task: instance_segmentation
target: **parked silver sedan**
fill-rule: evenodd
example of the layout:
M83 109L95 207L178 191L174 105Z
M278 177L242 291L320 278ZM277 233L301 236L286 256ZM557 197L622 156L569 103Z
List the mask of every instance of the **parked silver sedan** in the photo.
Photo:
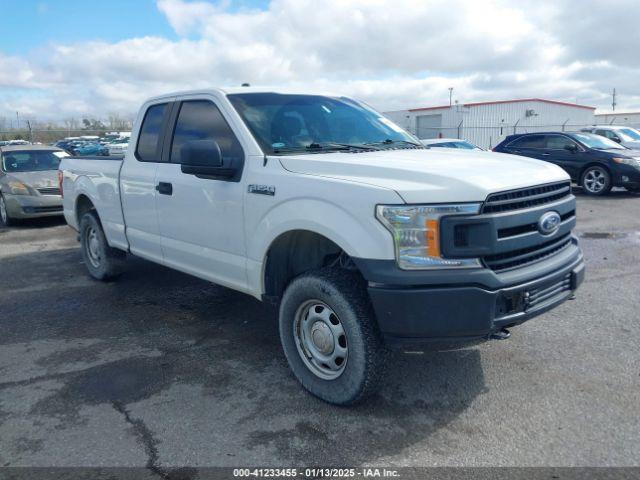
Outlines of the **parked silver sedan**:
M68 155L64 150L54 147L42 145L11 145L0 147L0 221L5 225L11 225L14 220L47 216L62 215L62 199L57 177L58 167L60 159Z

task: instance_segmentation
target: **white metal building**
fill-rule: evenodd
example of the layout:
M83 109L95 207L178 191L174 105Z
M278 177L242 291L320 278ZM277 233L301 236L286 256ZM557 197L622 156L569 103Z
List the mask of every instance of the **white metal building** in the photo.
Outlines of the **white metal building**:
M640 126L640 112L611 112L607 113L595 114L595 122L599 125L624 125L639 128Z
M542 99L524 99L460 104L385 112L385 116L422 139L444 137L463 138L484 148L491 148L500 142L505 136L515 133L525 133L535 131L572 131L593 124L595 107Z

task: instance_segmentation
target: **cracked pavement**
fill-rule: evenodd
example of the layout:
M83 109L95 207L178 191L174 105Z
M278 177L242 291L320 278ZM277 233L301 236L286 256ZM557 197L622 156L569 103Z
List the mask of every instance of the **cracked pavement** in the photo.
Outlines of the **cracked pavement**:
M31 221L0 233L0 466L145 466L153 476L163 476L167 468L186 466L472 466L552 466L637 465L640 454L640 335L638 309L640 270L640 197L619 190L606 198L588 198L578 193L578 229L587 260L587 276L576 300L512 330L511 340L490 342L464 351L393 355L381 393L363 406L337 409L306 394L291 375L279 345L275 310L249 297L132 257L125 275L115 282L99 284L85 275L74 233L59 220Z

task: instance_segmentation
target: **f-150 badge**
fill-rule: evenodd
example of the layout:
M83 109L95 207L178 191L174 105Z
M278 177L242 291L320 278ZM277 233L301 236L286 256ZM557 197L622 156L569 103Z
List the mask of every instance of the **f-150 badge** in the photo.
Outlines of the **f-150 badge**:
M265 195L274 196L275 194L275 186L250 184L249 186L248 184L248 192L251 193Z

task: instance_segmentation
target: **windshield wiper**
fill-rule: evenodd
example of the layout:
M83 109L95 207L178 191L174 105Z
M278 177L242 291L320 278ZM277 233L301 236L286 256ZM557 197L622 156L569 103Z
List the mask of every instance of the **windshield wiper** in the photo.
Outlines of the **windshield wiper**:
M274 148L274 153L297 152L303 151L313 153L319 153L331 151L368 150L377 150L377 147L360 144L353 144L334 142L312 142L308 145L290 146L286 146Z
M399 140L385 139L385 140L377 142L371 142L364 144L367 145L388 145L399 144L410 145L416 147L425 148L422 144L414 142L403 140Z
M350 150L354 149L363 150L375 150L374 146L370 146L367 144L356 144L333 142L313 142L305 147L308 150L320 150L324 149L339 150Z

